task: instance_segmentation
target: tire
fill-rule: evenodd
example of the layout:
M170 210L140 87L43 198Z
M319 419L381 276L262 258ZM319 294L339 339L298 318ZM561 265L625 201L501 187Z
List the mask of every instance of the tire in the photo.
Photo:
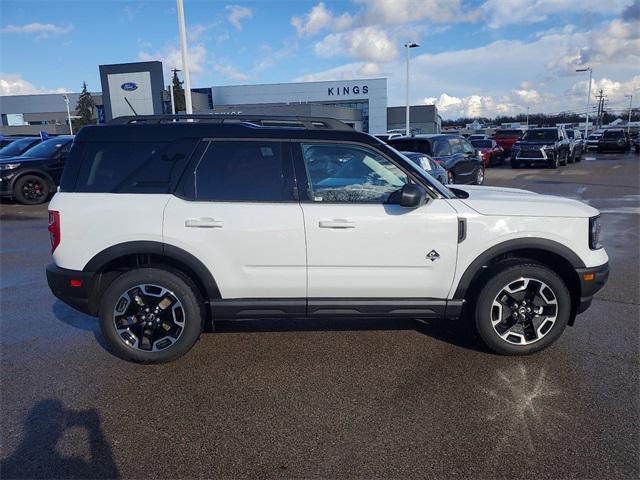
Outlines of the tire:
M479 293L475 303L474 320L478 334L487 347L496 353L504 355L526 355L542 350L556 341L565 329L571 315L571 296L563 280L553 271L545 266L522 259L497 264L484 278L488 280ZM510 315L512 310L507 304L520 306ZM537 315L534 311L540 307L545 315ZM534 297L527 297L531 292L537 292ZM525 284L525 290L516 291ZM528 302L523 306L522 301Z
M17 179L14 185L13 195L15 200L20 203L26 205L35 205L44 203L49 198L50 188L48 181L45 179L36 175L26 174Z
M562 157L563 159L564 160L559 163L563 166L567 166L568 162L569 153L567 150Z
M511 160L510 164L512 169L518 169L520 166L521 165L520 162L513 160Z
M124 273L112 282L104 293L100 301L99 320L101 331L116 355L126 360L144 363L162 363L172 361L187 353L197 341L203 328L204 319L201 300L195 289L186 278L170 271L156 268L142 268ZM160 306L166 297L171 302L161 310ZM128 324L117 329L116 321ZM142 306L134 295L142 298ZM129 301L123 299L127 293ZM141 322L142 315L147 315ZM132 317L137 321L131 322Z
M448 179L448 183L451 184L455 184L455 178L454 174L450 171L447 171Z
M477 171L476 173L476 177L474 183L476 185L481 185L484 183L485 175L485 168L482 166L480 166Z
M549 167L553 169L557 169L558 168L560 164L559 161L558 156L554 156L554 160L550 163L549 162Z
M572 164L576 162L575 152L571 152L573 153L568 154L567 162Z

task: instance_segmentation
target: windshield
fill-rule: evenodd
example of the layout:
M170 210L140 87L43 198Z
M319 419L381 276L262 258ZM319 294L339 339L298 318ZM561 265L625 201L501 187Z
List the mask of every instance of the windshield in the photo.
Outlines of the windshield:
M499 130L495 132L494 137L511 137L516 136L518 137L523 133L519 130Z
M523 137L523 140L533 142L553 142L557 140L558 136L557 130L553 129L544 129L542 130L531 130L527 131Z
M606 131L603 135L604 138L624 138L624 132L622 131Z
M492 144L491 140L473 140L472 138L471 143L472 145L477 148L491 148Z
M7 156L17 156L22 154L24 150L34 143L38 139L32 138L22 138L14 141L4 147L0 149L0 155Z
M402 158L413 167L414 173L422 178L430 186L444 197L450 199L457 198L454 193L423 169L412 160L390 145L383 145Z
M49 157L55 153L57 149L69 141L65 139L58 139L54 138L52 139L48 139L24 152L23 156L40 157Z

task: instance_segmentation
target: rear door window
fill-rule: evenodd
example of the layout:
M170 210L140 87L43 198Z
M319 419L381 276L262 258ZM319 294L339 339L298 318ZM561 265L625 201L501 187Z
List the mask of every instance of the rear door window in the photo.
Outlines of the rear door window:
M129 193L166 193L170 192L182 173L196 144L195 139L184 139L172 143L144 142L119 142L87 143L77 152L83 155L75 184L75 192ZM76 148L72 149L72 157Z
M293 175L293 168L288 150L282 142L263 140L247 140L245 141L213 141L208 144L201 159L197 161L185 184L185 193L187 197L200 201L217 201L274 202L294 200Z

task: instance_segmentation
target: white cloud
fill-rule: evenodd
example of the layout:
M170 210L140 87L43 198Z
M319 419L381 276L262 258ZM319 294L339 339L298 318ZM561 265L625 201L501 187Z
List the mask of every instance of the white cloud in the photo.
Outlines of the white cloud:
M517 25L537 23L547 19L553 15L563 13L589 13L602 14L606 8L606 14L611 15L621 12L630 0L608 0L605 7L601 0L487 0L480 8L483 16L489 20L489 28L501 28L513 24Z
M329 57L345 54L359 60L364 60L368 62L381 62L383 63L391 61L397 57L398 53L396 42L390 39L386 31L371 26L358 28L347 32L329 34L322 41L318 42L314 45L314 51L318 56Z
M373 63L367 63L357 62L339 66L328 70L304 75L294 79L294 81L307 82L323 81L346 80L358 79L370 77L380 77L383 73L378 65Z
M138 56L138 60L143 61L151 61L158 60L162 61L165 72L169 73L172 68L183 69L182 64L182 58L180 50L176 45L166 44L162 49L152 53L144 51L139 52ZM190 73L197 76L203 73L206 56L206 50L203 45L199 44L189 45L188 52L188 56Z
M22 78L21 74L8 74L0 73L0 95L4 96L7 95L21 95L34 94L57 93L64 93L68 91L63 87L51 89L35 87L32 83Z
M73 30L73 25L70 24L65 26L48 23L47 24L37 23L34 23L19 25L10 24L4 27L0 31L1 33L10 34L20 34L35 35L35 39L43 39L59 35L63 35L69 33Z
M475 18L476 14L466 12L460 0L354 0L364 6L363 18L366 24L401 24L423 20L427 20L437 23L467 21Z
M242 26L241 21L245 19L249 19L253 17L253 12L250 8L237 5L227 5L225 8L228 13L227 19L238 31L242 31Z
M303 17L293 17L290 23L294 26L299 36L313 36L329 26L333 21L333 14L328 10L323 2L321 2L315 6Z
M253 70L256 72L260 72L268 69L274 66L284 58L288 57L297 50L297 45L289 45L275 51L270 45L263 45L259 47L260 55L258 60L254 63Z
M241 72L224 60L219 62L214 62L213 67L215 71L225 78L229 80L236 81L248 81L251 77L247 74Z

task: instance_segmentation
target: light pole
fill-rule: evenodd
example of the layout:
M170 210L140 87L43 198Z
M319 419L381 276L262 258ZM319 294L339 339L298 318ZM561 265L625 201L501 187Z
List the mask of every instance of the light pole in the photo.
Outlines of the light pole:
M190 83L190 77L187 54L187 45L185 21L183 0L177 0L177 8L179 33L182 61L184 73L185 93L185 105L187 114L192 114L193 112Z
M526 124L527 131L529 127L529 114L530 106L527 106Z
M587 108L586 112L585 131L585 136L584 134L585 140L588 136L589 121L590 99L591 95L592 77L592 72L593 72L591 67L584 67L586 68L576 69L576 72L584 72L589 71L589 82L588 89Z
M67 95L66 94L62 95L66 105L67 114L69 126L70 134L73 135L72 123L70 114L69 99Z
M408 137L410 134L410 91L409 87L410 77L410 49L413 48L419 47L419 44L411 42L404 45L406 49L406 126L405 133Z
M633 94L629 94L624 96L630 98L629 109L628 123L627 130L627 134L629 137L630 133L630 126L632 115L632 106Z

